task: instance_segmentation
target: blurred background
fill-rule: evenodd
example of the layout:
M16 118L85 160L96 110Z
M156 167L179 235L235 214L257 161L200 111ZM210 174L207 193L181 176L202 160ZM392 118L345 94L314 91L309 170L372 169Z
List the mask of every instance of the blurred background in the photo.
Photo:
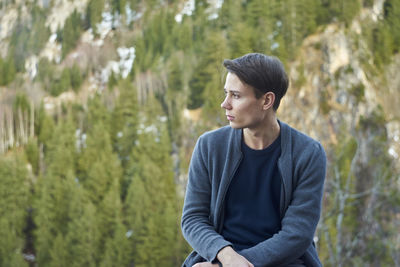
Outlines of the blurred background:
M0 0L0 266L179 266L190 250L180 233L180 219L190 157L197 138L203 132L228 124L222 110L224 76L223 59L237 57L249 52L260 52L279 57L284 63L290 78L290 86L278 112L279 118L320 141L325 147L329 159L321 219L314 238L324 266L400 266L400 74L400 0L106 0Z

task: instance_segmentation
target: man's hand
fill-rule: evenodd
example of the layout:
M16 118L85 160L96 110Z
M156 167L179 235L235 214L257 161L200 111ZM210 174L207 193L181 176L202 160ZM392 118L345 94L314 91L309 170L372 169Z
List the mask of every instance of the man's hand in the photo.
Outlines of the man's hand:
M244 257L239 254L235 251L233 249L231 246L227 246L220 250L218 254L217 255L218 260L222 263L223 267L254 267L252 263L251 263ZM213 266L215 265L210 265Z
M197 263L191 267L218 267L218 264L213 264L210 262L204 262L200 263Z

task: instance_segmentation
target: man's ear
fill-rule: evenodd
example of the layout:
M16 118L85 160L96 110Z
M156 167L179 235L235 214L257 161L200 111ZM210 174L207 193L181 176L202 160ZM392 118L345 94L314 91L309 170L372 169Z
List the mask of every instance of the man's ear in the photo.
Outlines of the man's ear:
M262 96L264 101L263 106L263 110L267 110L273 107L275 100L275 94L272 92L268 92L266 93Z

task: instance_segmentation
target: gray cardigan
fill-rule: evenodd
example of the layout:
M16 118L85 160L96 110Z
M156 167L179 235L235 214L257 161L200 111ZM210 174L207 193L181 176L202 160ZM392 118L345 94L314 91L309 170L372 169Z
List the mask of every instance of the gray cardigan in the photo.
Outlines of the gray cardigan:
M281 155L278 161L278 165L282 178L281 198L280 203L281 230L270 238L250 248L238 252L256 266L284 266L301 257L307 266L323 266L320 262L313 242L313 238L320 215L324 181L326 173L326 157L323 147L316 141L282 122L279 122L281 127ZM198 140L192 155L181 223L182 231L185 238L194 250L187 258L182 266L192 267L196 262L207 261L215 261L217 253L224 247L232 244L224 239L220 234L222 229L224 217L223 204L228 187L242 159L241 145L242 130L225 127L203 134Z

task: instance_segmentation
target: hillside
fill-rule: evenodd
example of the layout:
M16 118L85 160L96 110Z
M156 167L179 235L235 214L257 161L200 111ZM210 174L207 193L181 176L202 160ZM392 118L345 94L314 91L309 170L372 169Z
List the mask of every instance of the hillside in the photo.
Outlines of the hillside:
M278 112L279 118L322 142L328 157L328 169L321 220L314 238L324 266L400 266L400 197L400 76L400 0L394 0L244 0L170 0L166 1L114 0L20 0L0 2L0 188L10 188L0 194L0 214L13 214L0 219L0 266L18 266L38 264L42 266L62 266L73 256L75 266L91 264L98 266L178 266L190 249L181 236L179 227L180 213L190 157L197 137L205 131L227 124L220 107L224 75L223 59L237 57L249 52L261 52L279 57L284 63L290 78L290 87Z

